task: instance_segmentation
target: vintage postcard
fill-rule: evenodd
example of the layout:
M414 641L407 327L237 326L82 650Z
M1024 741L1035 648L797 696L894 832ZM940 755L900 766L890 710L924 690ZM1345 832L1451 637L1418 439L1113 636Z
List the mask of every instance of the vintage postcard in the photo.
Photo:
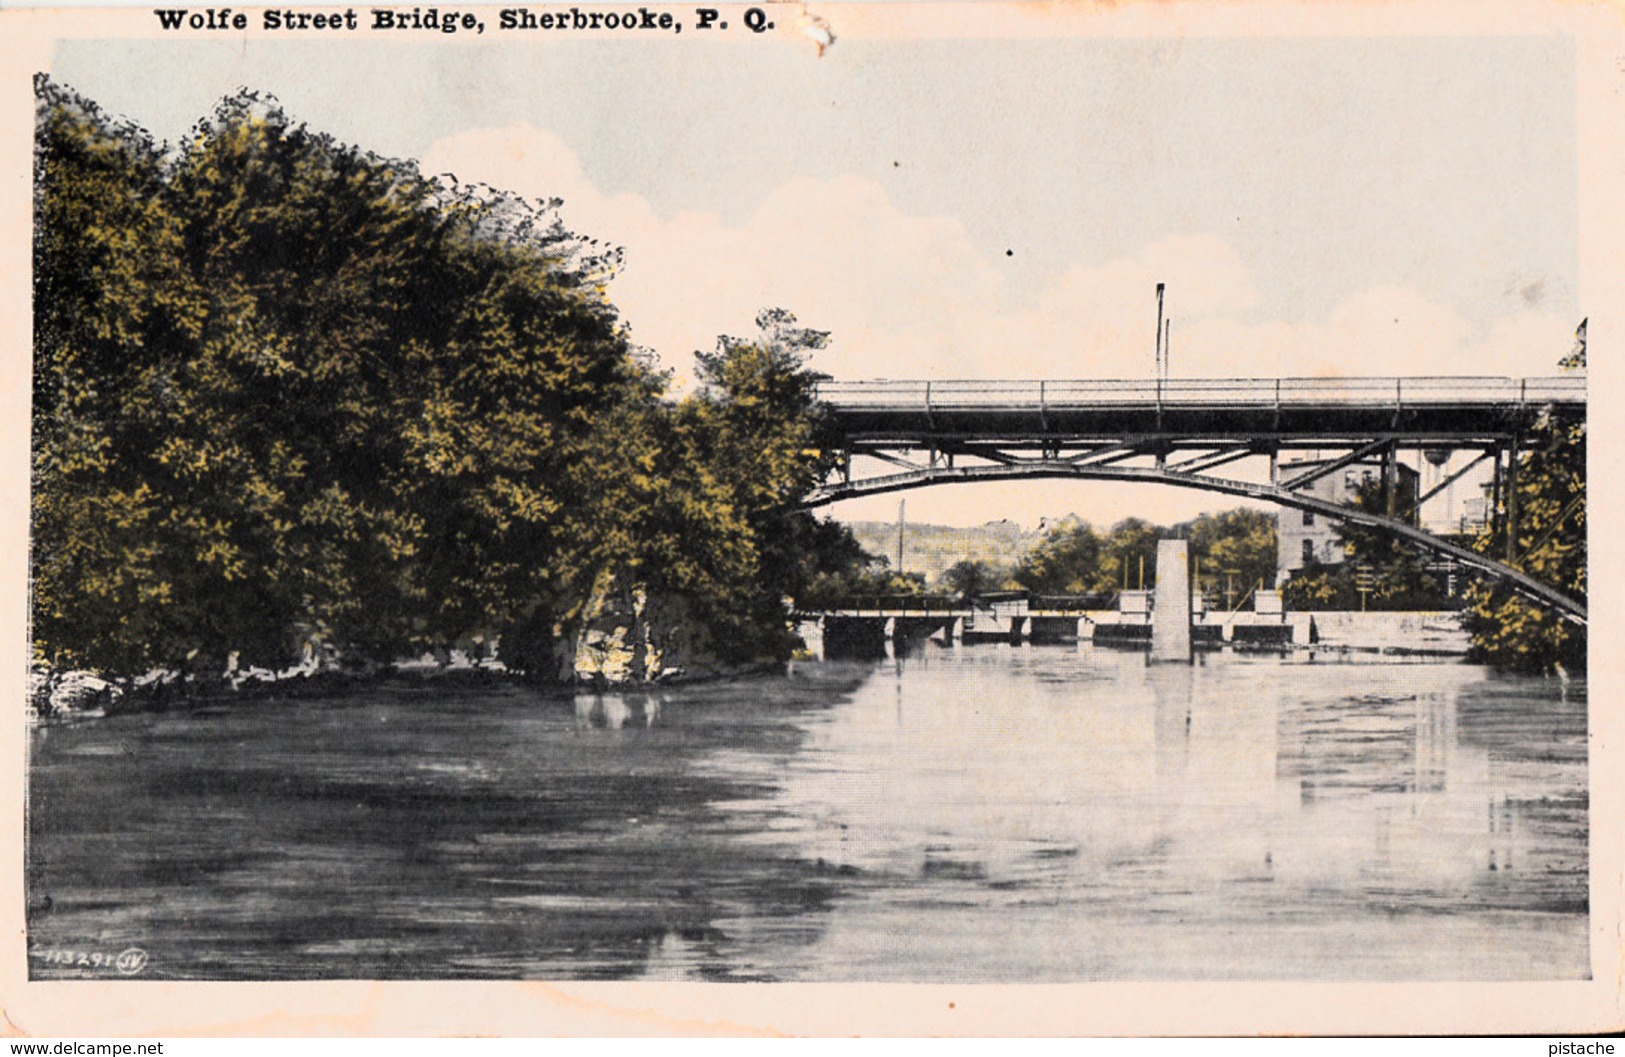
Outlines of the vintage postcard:
M245 1035L1582 1033L1622 1027L1618 514L1587 509L1587 478L1618 482L1625 25L1610 3L1261 3L879 3L166 6L0 10L5 458L6 858L0 1000L6 1031L29 1036Z

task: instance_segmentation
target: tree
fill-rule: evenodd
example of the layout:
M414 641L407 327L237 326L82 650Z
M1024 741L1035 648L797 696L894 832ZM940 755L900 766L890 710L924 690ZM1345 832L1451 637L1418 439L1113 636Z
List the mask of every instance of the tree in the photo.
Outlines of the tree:
M1103 576L1103 543L1096 531L1086 523L1069 523L1052 530L1041 543L1025 556L1012 575L1012 579L1023 588L1038 594L1078 594L1100 589Z
M1193 521L1174 527L1174 534L1188 539L1192 558L1202 583L1223 588L1233 584L1239 596L1261 584L1268 585L1273 582L1277 559L1276 519L1271 513L1246 508L1238 508L1214 514L1203 514Z
M971 560L962 560L949 567L942 575L942 582L964 600L973 601L1002 587L1006 578L998 567L986 562Z
M698 462L729 491L733 508L744 523L755 555L749 580L738 583L735 594L711 608L711 621L722 630L715 638L731 659L785 656L791 644L784 600L802 594L829 567L851 566L854 546L821 528L811 514L793 511L794 505L834 467L828 422L816 401L816 385L823 377L807 367L811 354L826 345L829 334L798 326L793 314L774 308L757 316L757 334L751 339L721 337L714 352L697 354L700 390L685 402L683 411Z
M605 431L651 415L663 382L636 359L602 287L617 255L594 252L557 222L557 205L422 179L411 164L376 157L293 123L274 102L246 92L225 100L172 155L47 80L40 81L36 143L35 631L40 651L109 670L222 666L228 653L280 664L312 637L356 656L385 657L490 631L580 591L578 558L605 537L610 513L589 502L623 457ZM647 430L666 466L678 451L658 429Z
M1146 574L1144 584L1155 584L1157 543L1164 538L1187 538L1191 555L1207 581L1231 572L1245 589L1273 577L1276 559L1275 524L1272 515L1246 508L1204 515L1168 528L1136 518L1124 519L1103 538L1088 524L1064 524L1053 531L1021 561L1011 578L1027 589L1039 594L1071 594L1112 591L1140 586L1142 567Z
M1155 583L1156 554L1158 540L1165 537L1166 531L1142 519L1130 517L1115 524L1103 543L1098 590L1150 587Z
M1573 597L1584 600L1587 592L1586 473L1586 425L1584 417L1568 417L1547 408L1524 441L1517 472L1517 528L1512 566ZM1585 668L1586 628L1568 621L1552 609L1526 600L1499 582L1480 583L1468 587L1465 624L1473 639L1472 656L1498 667L1528 671ZM1473 547L1482 554L1500 555L1505 545L1508 512L1503 505L1476 539ZM1585 326L1582 322L1573 353L1559 363L1564 370L1585 370Z
M167 201L163 152L141 129L109 118L99 108L41 77L36 82L33 273L34 335L31 538L32 627L36 654L60 667L87 666L129 673L175 657L167 646L183 587L174 576L179 540L175 510L147 478L144 457L155 423L173 397L173 364L186 356L199 335L200 294L180 260L180 226Z
M225 526L238 553L254 555L283 628L303 629L353 655L377 659L498 629L552 595L573 589L572 570L551 559L572 550L560 512L572 503L571 474L592 453L601 417L649 389L601 285L614 259L591 254L557 220L557 205L424 180L411 164L376 157L295 123L273 102L245 92L229 99L195 129L170 178L188 261L211 298L201 348L183 367L189 400L165 423L166 464L197 468L189 487L210 508L202 522ZM236 594L227 586L208 581L194 593L205 605Z
M924 585L917 576L904 580L893 575L886 560L865 550L847 525L827 519L794 518L791 522L804 532L801 541L803 569L797 574L800 586L794 597L798 608L811 611L847 606L860 599L921 592Z

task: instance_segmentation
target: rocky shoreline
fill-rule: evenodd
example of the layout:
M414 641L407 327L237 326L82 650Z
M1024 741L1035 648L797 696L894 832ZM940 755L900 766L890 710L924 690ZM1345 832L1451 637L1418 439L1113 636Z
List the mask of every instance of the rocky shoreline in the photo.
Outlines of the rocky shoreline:
M529 634L517 631L507 643L498 635L472 639L462 647L427 650L418 656L381 664L346 657L314 641L306 643L300 663L278 670L242 665L234 654L217 671L203 666L193 671L155 670L129 679L87 670L56 670L38 663L29 670L28 703L30 720L184 709L223 702L327 695L384 684L431 685L447 688L517 685L568 693L583 689L607 691L642 687L700 683L783 674L787 661L772 658L732 664L721 660L707 648L685 601L606 574L599 578L589 599L575 614Z
M56 676L37 668L29 671L28 718L31 723L98 718L144 712L187 712L231 704L342 696L388 686L458 692L503 687L521 687L544 696L565 699L582 692L615 692L644 687L684 687L781 676L787 671L788 662L767 662L715 667L673 674L657 682L615 681L599 676L563 682L539 679L503 668L500 664L476 665L454 663L445 667L410 662L368 671L329 670L268 679L252 679L235 686L225 680L212 679L154 678L121 686L92 672L75 670Z

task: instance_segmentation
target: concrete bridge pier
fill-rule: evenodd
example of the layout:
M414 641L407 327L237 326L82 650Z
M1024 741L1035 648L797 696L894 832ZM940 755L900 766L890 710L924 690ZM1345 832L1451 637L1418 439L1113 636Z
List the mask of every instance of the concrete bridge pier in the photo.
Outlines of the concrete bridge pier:
M1164 662L1191 663L1193 659L1192 634L1192 608L1188 544L1183 540L1163 540L1158 543L1154 605L1152 613L1152 646L1150 660L1154 663Z
M1030 633L1031 617L1016 616L1012 618L1010 637L1010 644L1019 645L1026 641Z
M817 660L827 660L826 642L826 617L820 616L814 620L799 620L795 626L796 633L803 641L807 654Z

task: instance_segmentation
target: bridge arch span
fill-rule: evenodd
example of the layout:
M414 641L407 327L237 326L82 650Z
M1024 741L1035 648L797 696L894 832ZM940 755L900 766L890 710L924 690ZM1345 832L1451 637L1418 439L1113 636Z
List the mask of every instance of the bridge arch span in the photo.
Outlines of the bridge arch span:
M1307 494L1271 485L1153 467L1073 464L1046 460L1029 463L962 466L936 466L862 480L829 484L813 489L796 508L806 511L844 500L944 484L1046 479L1124 481L1199 489L1269 502L1282 507L1312 512L1333 519L1372 527L1506 583L1511 589L1535 602L1552 607L1569 620L1582 625L1588 621L1585 604L1501 562L1445 541L1401 520L1345 506Z

